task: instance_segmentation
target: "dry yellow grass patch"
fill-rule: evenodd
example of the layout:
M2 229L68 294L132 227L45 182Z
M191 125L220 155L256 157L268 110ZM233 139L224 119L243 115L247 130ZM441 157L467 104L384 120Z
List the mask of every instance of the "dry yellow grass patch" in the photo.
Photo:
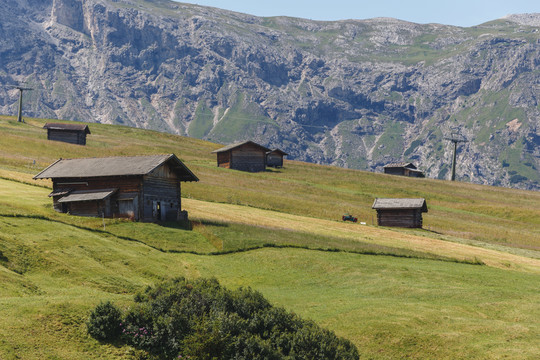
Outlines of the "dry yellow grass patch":
M33 179L34 174L25 173L11 170L1 169L0 167L0 178L12 179L21 182L35 185L40 186L52 187L52 183L49 179L37 180ZM36 175L38 172L36 170Z
M238 205L206 202L192 199L183 199L183 205L189 212L191 217L228 223L237 223L263 227L298 231L302 232L356 240L364 242L431 253L436 255L464 260L480 260L489 266L506 269L522 270L540 273L540 260L525 257L489 249L426 237L403 233L373 226L348 223L294 215Z

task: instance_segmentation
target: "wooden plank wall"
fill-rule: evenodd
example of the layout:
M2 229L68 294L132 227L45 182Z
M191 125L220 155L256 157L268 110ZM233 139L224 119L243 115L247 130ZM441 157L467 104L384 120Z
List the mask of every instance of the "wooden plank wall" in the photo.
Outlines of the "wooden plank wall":
M84 145L86 144L86 133L83 131L70 131L62 130L48 129L48 140L60 141L73 144Z
M173 221L177 220L181 207L181 192L180 183L175 173L165 164L155 170L150 174L143 177L143 220L148 221L162 220ZM156 212L158 202L162 212L159 216Z
M63 207L61 203L58 202L58 200L62 197L60 196L56 196L54 197L53 198L53 209L58 212L62 212Z
M385 168L384 171L385 174L396 175L405 175L405 171L404 168Z
M226 151L228 152L217 153L217 163L218 167L229 168L231 167L231 153L230 151Z
M256 146L250 144L246 144L238 148L231 150L232 155L231 164L231 168L233 169L245 171L254 172L264 171L266 168L266 151Z
M117 193L113 195L112 199L104 209L108 218L114 216L121 217L115 197L124 193L140 193L142 186L142 178L138 176L119 176L117 177L108 177L86 178L82 179L78 178L74 178L58 179L53 182L53 190L70 189L78 191L105 189L110 189L115 188L119 189ZM101 214L95 215L85 215L94 211L94 205L71 205L75 203L69 203L67 211L74 215L89 216L101 216ZM57 201L62 197L53 197L53 205L56 211L62 211L62 204ZM139 218L140 211L137 207L134 211L136 220ZM96 203L95 202L82 202L77 204L92 203ZM82 213L74 213L72 208ZM136 203L140 203L139 198Z
M132 199L126 199L118 200L117 203L118 212L117 213L118 217L123 218L129 218L135 220L139 220L139 211L138 200L139 196L137 196Z
M274 167L282 167L283 165L283 156L278 154L272 153L267 155L267 166Z
M420 177L420 173L419 173L415 171L410 171L409 169L405 169L405 171L404 175L410 177Z
M141 177L135 176L119 176L117 177L107 177L85 178L66 178L53 180L53 190L67 189L80 190L92 190L114 188L118 188L121 193L138 192L141 188Z
M155 213L157 204L159 202L161 210L160 220L175 220L180 209L181 204L180 197L180 189L178 180L162 178L150 176L144 176L143 213L143 219L146 221L158 220L158 214Z
M86 201L84 202L75 202L67 203L67 210L70 214L79 216L100 217L105 209L103 201Z
M385 174L396 175L398 175L410 177L420 177L421 173L414 171L410 171L412 170L402 167L400 168L385 168L384 171Z
M98 217L112 217L111 202L110 198L108 198L103 200L95 201L73 202L67 203L67 210L70 214L79 216Z
M421 209L414 209L392 210L383 210L379 209L377 212L377 220L379 226L402 227L411 228L422 228L422 214Z

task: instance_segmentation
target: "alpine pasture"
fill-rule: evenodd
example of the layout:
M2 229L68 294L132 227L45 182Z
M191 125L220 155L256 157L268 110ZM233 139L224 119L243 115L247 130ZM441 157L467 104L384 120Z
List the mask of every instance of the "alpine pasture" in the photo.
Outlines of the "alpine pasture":
M535 359L540 351L540 193L428 179L413 179L286 160L284 167L259 173L246 173L217 167L213 151L223 145L168 134L118 126L92 124L86 147L46 140L45 119L28 119L19 124L14 117L0 117L0 359L130 359L136 355L130 347L99 344L87 334L85 324L91 311L99 302L109 300L127 307L132 302L133 294L146 286L179 275L187 278L216 277L225 287L253 287L274 303L354 341L362 358L381 359L409 358L414 359ZM202 181L182 185L183 206L192 221L192 230L175 223L156 224L131 222L126 220L76 217L53 211L49 181L34 181L31 177L59 158L94 157L175 153ZM430 211L424 215L424 229L382 228L372 225L375 212L370 208L376 197L424 197ZM348 211L367 225L341 222L341 215Z

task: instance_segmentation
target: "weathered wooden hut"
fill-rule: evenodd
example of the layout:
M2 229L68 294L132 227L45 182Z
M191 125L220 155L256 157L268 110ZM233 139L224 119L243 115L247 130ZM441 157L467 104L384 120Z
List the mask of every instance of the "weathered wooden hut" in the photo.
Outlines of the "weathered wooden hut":
M90 132L88 125L84 124L56 123L46 123L43 128L47 130L47 139L49 140L66 142L71 144L86 145L86 137Z
M285 156L289 155L283 151L279 149L274 149L266 153L267 161L267 166L270 167L283 167L283 163L284 157Z
M270 149L251 141L247 141L240 143L232 144L216 150L211 153L217 153L217 166L220 167L252 172L258 172L266 170L266 153L270 151Z
M66 159L59 159L35 176L34 179L41 179L50 178L53 183L53 190L49 195L53 200L53 206L56 211L82 216L114 217L129 218L139 221L173 221L187 219L187 212L181 210L181 182L199 180L174 154L162 155L121 157Z
M383 168L385 174L398 175L412 177L424 177L424 173L418 169L414 164L410 163L392 163L387 165Z
M377 222L379 226L403 227L410 228L421 228L423 220L421 214L428 211L427 207L426 200L422 198L377 198L374 202L372 208L377 211Z

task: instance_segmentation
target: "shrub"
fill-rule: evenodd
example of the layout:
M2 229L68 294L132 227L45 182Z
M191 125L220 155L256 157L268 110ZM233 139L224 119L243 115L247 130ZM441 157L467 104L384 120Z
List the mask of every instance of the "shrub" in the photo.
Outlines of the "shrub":
M174 307L165 307L163 304L169 301L163 297L158 297L157 302L141 302L126 311L123 323L124 324L122 332L124 342L138 349L144 350L148 353L166 358L174 357L180 351L180 343L190 327L188 318Z
M328 330L320 328L315 324L311 322L306 322L304 326L293 334L290 356L294 359L322 359L351 360L358 359L359 355L356 348L350 341L339 338L332 332Z
M232 337L230 333L221 330L224 320L214 316L203 316L196 322L191 333L183 340L183 352L196 359L207 360L228 358L225 356L228 344L232 342Z
M108 301L104 303L100 303L91 313L87 325L88 333L94 338L100 341L107 341L111 342L117 339L121 333L121 311Z
M236 313L241 317L246 319L252 317L258 313L265 310L269 309L271 307L270 303L266 300L262 294L253 290L249 288L245 289L241 288L231 293L232 303L232 310Z
M249 334L243 334L235 338L231 351L232 358L240 360L279 360L284 357L274 348L269 340L264 340L259 337Z
M516 174L512 176L511 175L510 182L511 184L515 184L520 182L527 181L528 179L527 177L520 175Z
M123 342L145 352L153 358L164 359L178 358L180 354L197 360L226 359L329 359L358 359L358 352L355 346L347 340L337 337L333 332L320 328L313 322L305 321L281 308L273 307L262 294L249 288L242 288L232 291L222 287L215 279L201 279L191 282L179 278L147 288L144 292L135 295L135 305L127 310L122 322L118 311L110 303L100 304L92 314L89 323L96 324L88 329L98 328L96 339L112 341L117 333L113 325L123 323ZM111 332L104 336L106 325L111 327Z

